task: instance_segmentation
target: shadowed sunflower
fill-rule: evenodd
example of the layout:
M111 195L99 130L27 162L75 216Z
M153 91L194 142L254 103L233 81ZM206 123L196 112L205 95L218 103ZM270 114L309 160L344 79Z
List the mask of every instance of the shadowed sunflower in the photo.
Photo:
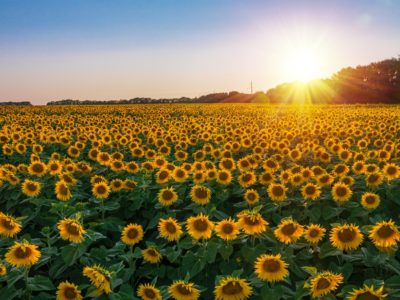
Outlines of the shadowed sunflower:
M312 183L309 183L304 186L303 187L301 191L302 193L303 198L306 200L315 200L320 197L321 192L319 186L316 185Z
M124 188L123 181L120 179L114 179L110 182L111 188L111 189L113 192L117 192L123 189Z
M103 292L107 294L111 293L111 285L110 281L111 273L102 267L98 265L95 265L91 267L88 266L84 267L83 274L85 277L89 278L91 284L95 286L97 290L97 295L101 295Z
M5 265L1 263L0 264L0 277L5 276L7 273L7 269Z
M60 235L63 240L67 240L74 243L80 243L82 242L84 238L83 236L86 232L82 226L77 220L73 219L66 218L58 222L57 227L60 232Z
M143 284L140 284L137 290L137 295L143 300L162 300L162 297L159 289L158 289L152 284L147 283Z
M316 275L310 279L310 283L307 282L304 286L309 287L312 299L313 298L317 298L326 295L331 292L335 291L338 287L343 281L343 275L341 274L337 274L327 271L326 272L322 272Z
M158 194L158 200L161 205L165 206L169 206L176 202L178 199L178 195L172 186L171 188L165 188L160 190Z
M351 224L345 224L343 225L339 225L331 229L330 236L330 240L333 246L341 250L354 250L359 247L363 240L363 236L358 226Z
M238 176L238 180L240 185L245 188L246 188L256 183L257 179L256 175L252 172L247 172Z
M281 259L281 254L275 255L262 255L258 257L255 263L255 273L257 274L258 278L265 281L272 282L282 281L289 273L287 269L288 264Z
M230 218L218 222L215 228L216 233L219 238L226 240L232 240L236 239L239 233L239 229L238 225L235 221Z
M186 283L185 281L179 280L181 281L176 281L171 285L168 287L168 291L171 297L176 300L196 300L200 297L200 293L199 289L195 288L193 283Z
M317 245L323 238L325 234L326 230L326 229L321 226L317 224L310 224L306 229L304 232L304 237L308 243L309 243L312 245Z
M393 247L397 245L400 240L400 233L397 227L393 221L389 220L390 221L383 221L376 223L373 227L369 232L369 237L373 242L375 246L381 250L388 250Z
M61 163L57 160L53 160L53 161L48 162L47 167L49 171L50 174L54 176L60 174L62 171L62 167Z
M389 163L391 164L386 164L383 168L383 173L385 177L389 180L392 180L400 177L400 167L393 163Z
M67 201L71 199L72 195L68 184L63 180L59 180L56 184L55 186L55 190L56 198L61 201Z
M384 177L381 173L372 173L367 175L366 176L365 181L367 186L373 188L377 187L383 183Z
M347 300L382 300L386 298L388 294L383 294L383 290L384 288L383 286L379 287L381 288L375 289L373 285L371 286L364 285L363 288L358 289L354 289L350 292L348 298L347 296Z
M361 199L361 203L364 208L371 210L375 209L379 206L380 202L380 196L374 193L366 192L362 195Z
M95 183L92 188L92 192L94 196L98 199L104 199L108 198L110 192L110 188L108 184L105 182L98 182L100 183Z
M253 205L259 202L260 197L258 192L256 190L252 189L247 189L244 194L244 198L246 202L250 205Z
M211 198L211 190L208 188L204 186L198 185L196 185L191 188L190 195L192 201L200 205L204 205L208 204Z
M34 181L32 181L28 179L26 179L22 184L22 193L29 197L35 197L39 195L41 191L41 186L40 182Z
M21 224L13 217L0 212L0 235L7 237L13 237L21 231Z
M159 263L161 261L162 257L159 251L153 247L150 247L145 249L141 251L144 260L150 263L155 264Z
M210 221L208 217L202 214L201 214L197 216L192 216L187 219L187 223L186 226L187 230L191 237L197 240L202 239L210 239L211 237L214 226L213 222Z
M252 292L252 288L247 280L229 276L221 279L218 284L214 289L215 299L218 300L243 300L247 299L251 296Z
M328 174L323 174L317 177L317 184L322 187L326 186L330 186L333 182L334 181L334 177Z
M10 264L15 267L28 267L37 263L42 253L37 248L37 246L24 241L23 243L18 242L14 242L13 246L11 246L5 256L6 261Z
M181 236L183 232L181 226L176 219L170 217L167 219L160 219L159 223L158 224L158 229L160 236L170 241L178 241Z
M283 219L274 231L274 234L277 239L281 242L287 244L295 243L302 235L304 230L303 226L299 224L295 221L290 219L285 219L284 221Z
M136 244L142 240L143 236L143 229L141 225L131 223L124 227L122 231L121 237L121 241L127 245L131 246Z
M345 184L339 182L333 185L331 192L332 196L335 201L340 204L347 202L351 197L352 196L352 192L349 186Z
M287 196L286 195L287 188L282 184L277 184L271 183L268 187L267 191L268 193L269 198L273 201L277 202L281 202L285 200L286 200Z
M247 210L241 212L237 215L238 219L238 224L239 226L246 234L251 235L255 235L260 234L266 231L268 227L268 222L260 215L262 214L252 212Z
M56 300L82 300L83 298L79 289L76 285L67 281L63 282L61 282L58 286L58 288L56 294Z

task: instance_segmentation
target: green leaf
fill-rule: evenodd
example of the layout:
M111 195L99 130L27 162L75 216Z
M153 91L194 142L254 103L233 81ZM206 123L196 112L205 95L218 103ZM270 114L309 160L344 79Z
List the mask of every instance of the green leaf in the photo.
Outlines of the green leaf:
M50 279L47 277L39 275L37 275L32 278L28 278L28 285L30 290L33 291L48 291L55 290L55 287Z

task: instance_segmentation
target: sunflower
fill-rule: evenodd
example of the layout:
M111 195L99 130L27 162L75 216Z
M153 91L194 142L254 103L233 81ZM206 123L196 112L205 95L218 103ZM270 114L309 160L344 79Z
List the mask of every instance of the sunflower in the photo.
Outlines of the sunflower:
M144 260L150 263L155 264L159 263L161 261L162 257L159 251L156 249L152 247L150 247L145 249L141 251Z
M171 177L170 171L167 169L160 169L156 174L156 180L157 184L163 184L168 183Z
M372 210L375 209L379 206L380 202L380 196L377 194L369 192L366 192L362 195L361 199L361 203L364 208Z
M28 171L30 175L34 175L39 177L43 176L46 172L47 170L47 166L43 162L37 161L35 161L31 163L28 168Z
M269 198L273 201L277 202L281 202L285 200L286 200L287 196L286 193L287 189L283 184L279 184L271 183L268 187L267 191L268 193Z
M312 299L313 298L317 298L326 295L331 292L335 291L338 287L343 281L343 275L339 273L339 274L334 273L327 271L318 274L312 277L309 284L307 282L307 285L310 289Z
M252 172L247 172L238 176L238 179L239 183L241 186L246 188L256 183L257 179L256 175Z
M137 184L135 181L129 179L125 179L123 182L123 188L127 190L132 190L136 188Z
M114 179L110 182L111 188L111 189L113 192L117 192L123 189L124 187L124 182L120 179Z
M18 221L13 217L0 212L0 235L2 236L9 237L13 237L21 231L21 225L19 221Z
M326 230L326 229L321 226L317 224L311 224L309 225L308 225L304 232L304 237L308 243L312 244L310 245L315 245L319 243L323 238L325 234Z
M176 300L196 300L200 297L200 293L199 289L195 288L193 283L188 283L184 281L180 280L176 281L168 287L168 291L171 297Z
M251 296L252 292L252 288L250 284L249 284L247 280L229 276L230 277L225 277L221 278L214 290L215 298L217 300L243 300L247 299Z
M25 241L23 242L14 242L13 246L11 246L5 256L6 261L10 264L15 267L28 267L37 263L41 255L41 253L36 245L29 243Z
M68 184L63 180L59 180L56 184L55 186L55 190L56 198L59 200L63 201L67 201L71 199L72 195Z
M259 176L258 180L261 184L266 186L273 182L275 180L275 176L270 172L265 172L260 175Z
M63 282L61 282L58 286L58 288L56 294L56 300L82 300L83 298L79 289L76 285L67 281Z
M111 293L111 285L110 281L111 273L103 268L103 267L96 265L95 265L91 267L88 266L84 267L83 271L83 275L89 279L92 285L93 285L97 288L98 294L102 294L103 292L107 294Z
M22 193L29 197L35 197L39 195L41 191L41 186L40 182L34 181L28 180L30 179L25 179L25 180L22 184Z
M230 171L228 170L222 170L218 171L216 179L218 183L224 185L228 185L232 180L232 175Z
M274 231L274 234L277 239L281 242L287 244L295 243L302 235L304 230L303 226L299 224L291 219L283 219Z
M333 185L331 192L332 196L335 201L340 204L347 202L351 197L352 196L352 192L349 186L345 184L339 182Z
M64 218L64 219L58 222L57 227L60 232L60 235L63 240L67 240L74 243L80 243L82 242L84 238L83 236L86 232L82 226L78 221L74 219Z
M138 224L130 223L123 228L121 236L121 241L127 245L131 246L136 244L142 240L143 236L144 235L142 226Z
M188 179L189 175L184 168L180 167L175 167L175 168L172 173L172 178L178 183L182 183L186 181Z
M284 279L289 273L287 269L288 265L285 261L282 260L280 254L274 255L267 255L265 254L258 257L255 263L255 272L259 279L270 282L275 282L284 280Z
M322 174L322 175L317 177L317 184L322 187L326 186L330 186L333 182L334 181L334 177L328 174Z
M266 231L268 227L268 223L259 213L255 213L250 211L241 211L237 216L239 220L238 219L238 224L239 226L246 234L251 235L255 235L260 234Z
M400 177L400 167L397 165L393 163L389 163L391 164L386 164L383 168L383 173L385 177L389 180L392 180Z
M354 250L359 247L363 240L363 236L358 226L351 224L345 224L343 225L339 225L333 228L330 233L330 240L333 246L341 250Z
M53 161L48 162L47 167L49 171L50 174L54 176L60 174L62 171L62 167L61 163L57 160L53 160Z
M369 237L373 242L375 246L383 250L386 249L391 248L397 245L400 240L400 233L397 227L393 221L389 220L390 221L383 221L376 223L373 227L369 232Z
M309 183L304 186L303 187L301 191L302 193L303 198L306 200L316 200L321 194L321 192L319 186L312 183Z
M223 170L232 171L236 169L236 165L234 160L231 158L224 158L220 160L219 164L219 168Z
M211 190L208 188L204 186L198 185L196 185L191 188L190 195L192 201L200 205L204 205L208 204L211 198Z
M7 269L5 265L0 262L0 277L5 276L7 273Z
M387 296L387 294L383 294L383 290L384 288L383 286L379 287L381 288L375 289L373 285L369 287L366 285L364 285L363 288L358 289L354 289L350 292L348 298L347 296L347 300L384 300Z
M172 187L168 188L165 188L160 190L158 194L158 200L161 205L165 206L169 206L176 202L178 199L178 195L174 189Z
M94 184L92 188L92 192L95 197L99 199L105 199L109 196L110 190L110 188L108 184L104 182L101 182Z
M244 194L244 198L246 202L250 205L253 205L259 202L260 197L257 191L253 189L247 189Z
M239 227L237 223L233 220L230 218L222 220L218 222L215 228L216 233L219 238L226 240L232 240L236 239L239 233Z
M212 231L214 227L214 223L209 220L208 216L201 214L200 215L194 216L189 217L187 220L186 228L191 237L197 240L202 239L210 239L212 234Z
M147 283L143 284L144 283L140 284L137 291L137 295L143 300L162 300L162 297L159 289L158 289L152 284Z
M167 219L160 219L159 223L158 224L158 229L160 236L168 240L169 241L178 241L181 236L183 232L181 226L176 219L170 217Z
M384 180L384 176L380 173L373 173L366 175L365 180L367 187L369 187L373 188L377 187L382 184L383 180Z

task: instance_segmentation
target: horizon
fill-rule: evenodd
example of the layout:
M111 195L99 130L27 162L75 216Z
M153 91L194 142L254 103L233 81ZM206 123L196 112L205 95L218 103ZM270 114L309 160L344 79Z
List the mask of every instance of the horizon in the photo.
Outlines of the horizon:
M400 47L400 20L396 18L400 10L400 2L383 0L325 3L314 1L249 1L245 3L237 0L189 2L175 0L167 3L162 1L142 2L120 1L111 3L106 1L64 1L55 3L51 1L7 1L0 2L0 65L1 101L29 101L36 106L63 99L119 100L136 97L163 98L197 97L211 93L235 91L249 94L251 81L254 92L267 90L285 82L326 78L343 68L363 65L398 56Z

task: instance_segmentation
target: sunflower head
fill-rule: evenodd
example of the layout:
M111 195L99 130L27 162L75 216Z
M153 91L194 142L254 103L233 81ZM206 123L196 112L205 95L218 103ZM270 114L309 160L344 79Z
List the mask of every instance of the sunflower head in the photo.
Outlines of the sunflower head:
M59 283L57 290L56 296L56 300L82 300L83 298L79 289L76 285L67 281L66 281Z
M310 289L310 293L312 298L317 298L328 294L331 292L335 291L339 285L343 282L343 275L341 274L337 274L327 271L326 272L322 272L314 276L310 279L309 283L306 283L306 286Z
M99 199L104 199L108 198L111 189L107 183L102 181L103 182L95 183L92 188L92 192L95 197Z
M208 216L201 214L200 215L188 217L186 227L187 228L189 235L193 238L197 240L202 239L210 239L212 234L212 231L214 227L214 223L209 220Z
M152 284L146 283L142 284L144 283L140 284L137 290L137 295L143 300L162 300L162 297L159 289L158 289Z
M306 229L304 232L304 237L308 243L312 244L310 245L315 245L319 243L323 238L325 234L326 230L326 229L321 226L317 224L310 224Z
M339 204L347 202L351 197L352 196L352 192L349 186L343 183L339 182L333 186L331 191L333 199Z
M158 229L160 236L170 241L175 241L179 240L179 239L183 233L181 225L180 225L176 219L170 217L167 219L160 219L159 223L158 224Z
M233 220L230 218L228 218L217 223L215 230L218 237L225 240L232 240L236 239L239 233L239 227L237 223Z
M21 227L22 227L19 221L13 217L0 212L0 235L7 237L13 237L21 231Z
M347 300L382 300L386 298L388 294L384 294L383 291L384 287L382 285L381 287L376 289L373 285L371 286L364 285L363 287L358 289L354 289L350 292L348 298L347 296Z
M287 269L287 262L283 261L280 254L275 255L262 255L258 257L255 263L255 272L260 279L265 281L272 282L282 281L289 273Z
M41 186L40 182L34 181L32 181L28 179L26 179L22 184L22 191L26 196L31 197L36 197L40 194L41 190Z
M176 191L175 191L173 187L169 187L171 188L164 188L159 191L158 196L158 200L161 205L165 206L169 206L176 202L178 199L178 195Z
M214 288L215 300L243 300L247 299L251 296L252 292L252 288L247 280L235 277L224 277L219 281L218 285Z
M38 250L36 245L24 241L22 242L15 242L9 249L5 256L7 262L13 266L18 267L28 267L37 263L41 255L40 251Z
M377 194L369 192L365 192L362 196L361 199L361 203L363 207L369 210L371 210L375 209L379 206L380 202L380 196Z
M301 190L303 198L306 200L315 200L320 196L321 192L319 186L312 183L307 183L307 184L303 186L302 190Z
M269 198L273 201L277 202L281 202L287 199L286 193L287 189L283 184L279 184L271 183L268 187L267 191L268 193Z
M304 230L303 226L291 219L283 219L277 227L274 232L275 237L281 242L287 244L295 243L302 235Z
M400 240L400 233L395 223L391 220L387 221L382 221L375 224L369 232L369 237L373 242L375 246L379 249L384 251L389 250L397 245Z
M194 202L200 205L204 205L208 204L211 198L211 190L207 187L199 185L194 185L196 186L193 186L190 192L190 196L193 202Z
M124 227L122 231L121 238L122 242L130 246L134 245L141 241L144 235L142 226L138 224L135 224L131 223Z
M74 243L80 243L83 241L84 237L83 237L86 232L83 228L79 221L75 219L64 218L64 219L58 222L57 227L60 233L60 235L63 240L67 240Z
M333 246L341 250L354 250L359 247L363 240L363 236L358 226L351 224L346 224L342 225L339 225L333 228L332 229L330 235L330 240Z
M102 267L98 265L94 265L90 267L88 266L84 267L83 271L83 275L89 279L92 285L94 285L97 289L100 294L104 293L109 294L111 291L111 281L110 283L111 274L109 271Z
M144 260L150 263L155 264L159 263L161 261L162 257L160 253L157 249L153 247L150 247L143 250L142 251L142 255Z
M246 210L241 212L237 215L238 219L238 224L239 226L246 234L251 235L255 235L260 234L266 231L268 227L268 223L262 216L262 215L256 212Z
M184 281L180 280L176 281L168 287L168 291L171 297L176 300L197 300L200 296L200 290L195 287L193 283L188 283Z

